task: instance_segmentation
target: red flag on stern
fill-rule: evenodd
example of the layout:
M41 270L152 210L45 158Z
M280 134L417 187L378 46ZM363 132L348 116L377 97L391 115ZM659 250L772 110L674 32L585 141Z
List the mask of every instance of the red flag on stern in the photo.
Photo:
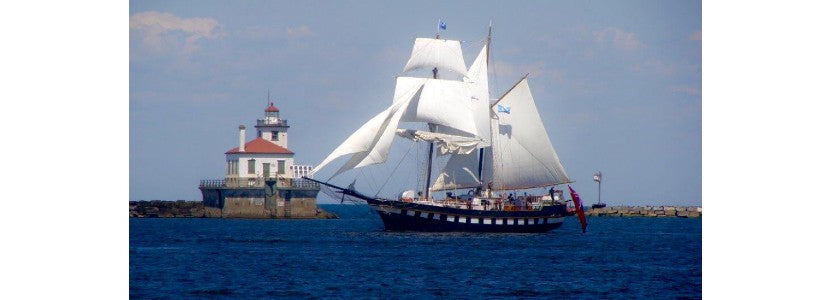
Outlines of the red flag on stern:
M576 192L570 185L568 185L573 202L578 216L581 223L583 233L586 231L587 223L586 217L583 208L581 201L578 194Z

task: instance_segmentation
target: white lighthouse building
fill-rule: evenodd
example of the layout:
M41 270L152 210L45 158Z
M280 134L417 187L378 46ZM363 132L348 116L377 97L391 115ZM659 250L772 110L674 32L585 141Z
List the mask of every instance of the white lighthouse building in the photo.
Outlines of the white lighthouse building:
M239 125L239 145L225 152L226 166L224 180L201 180L199 188L202 192L207 215L236 218L308 218L327 217L328 213L322 214L316 205L316 196L320 188L317 183L302 179L314 167L294 164L294 152L288 149L288 121L280 118L279 110L271 101L265 111L264 118L255 120L256 137L248 142L246 138L246 126Z

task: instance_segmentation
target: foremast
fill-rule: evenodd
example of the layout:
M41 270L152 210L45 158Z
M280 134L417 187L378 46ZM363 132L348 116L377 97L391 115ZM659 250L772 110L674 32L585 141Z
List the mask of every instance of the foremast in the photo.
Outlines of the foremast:
M430 140L428 147L429 147L428 151L426 171L425 185L423 194L426 200L430 198L430 187L431 183L432 169L434 150L434 145ZM438 68L436 67L432 69L433 79L438 79ZM435 39L440 39L440 30L441 22L439 19L439 25L437 29ZM428 128L430 132L435 132L435 127L432 123L428 123Z

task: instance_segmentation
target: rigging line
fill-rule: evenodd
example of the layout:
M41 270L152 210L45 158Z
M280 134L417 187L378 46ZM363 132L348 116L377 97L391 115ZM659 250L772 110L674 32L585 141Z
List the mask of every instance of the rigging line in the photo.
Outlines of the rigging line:
M375 174L377 170L376 168L368 168L367 171L369 174L371 178L372 182L375 187L379 189L377 183L376 174ZM385 163L381 164L385 167L386 167L386 164Z
M370 189L375 190L374 186L365 173L363 168L360 168L360 173L362 177L363 177Z
M376 189L377 187L376 181L375 179L375 175L373 171L374 168L367 168L366 172L368 173L373 186L373 189Z
M410 152L413 147L417 142L413 141L406 153L404 155L389 175L386 180L375 195L375 198L385 186L392 177L392 176L396 171L400 165L405 159Z

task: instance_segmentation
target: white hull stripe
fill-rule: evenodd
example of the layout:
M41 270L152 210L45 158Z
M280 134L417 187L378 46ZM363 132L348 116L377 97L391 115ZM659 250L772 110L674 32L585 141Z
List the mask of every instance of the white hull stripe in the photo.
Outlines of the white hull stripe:
M450 222L491 225L530 225L553 224L563 223L564 217L530 218L486 218L459 216L408 210L407 209L406 215L414 217L419 217L427 219L442 220ZM404 212L400 209L382 206L380 207L370 207L374 210L390 214L401 214Z

